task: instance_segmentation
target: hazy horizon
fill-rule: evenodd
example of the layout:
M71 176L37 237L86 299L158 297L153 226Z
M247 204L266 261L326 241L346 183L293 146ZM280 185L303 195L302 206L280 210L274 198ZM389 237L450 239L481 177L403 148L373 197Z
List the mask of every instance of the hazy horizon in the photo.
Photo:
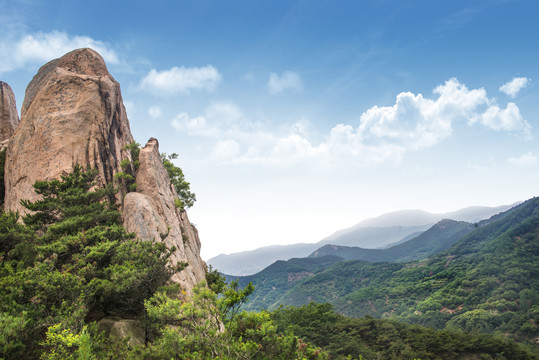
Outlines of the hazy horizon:
M299 1L173 2L93 2L52 0L47 2L0 0L0 78L13 88L20 111L26 87L41 65L76 48L91 47L102 54L112 75L120 84L134 139L143 145L152 136L159 140L161 152L180 154L178 161L198 200L187 214L199 230L203 258L279 244L312 243L366 219L390 212L414 208L438 214L470 206L504 206L538 195L539 48L535 46L539 32L537 1L387 1L365 2Z

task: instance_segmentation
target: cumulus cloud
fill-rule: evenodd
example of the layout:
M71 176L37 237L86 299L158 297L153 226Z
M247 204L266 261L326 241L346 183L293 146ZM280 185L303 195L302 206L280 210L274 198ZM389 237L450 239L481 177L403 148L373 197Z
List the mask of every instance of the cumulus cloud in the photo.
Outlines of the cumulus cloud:
M508 159L508 162L519 167L533 167L537 165L538 161L537 157L530 152L519 157L512 157Z
M214 155L219 154L220 158L231 156L231 161L270 161L278 163L309 159L313 159L331 162L351 159L365 163L400 161L407 152L432 147L452 135L454 124L458 122L472 126L480 125L492 130L510 132L529 136L531 127L522 116L518 107L513 103L509 103L502 109L495 99L489 99L484 88L470 89L453 77L435 88L431 97L405 92L397 94L395 104L388 106L375 106L365 111L360 117L358 127L343 123L337 124L320 141L314 142L306 130L309 126L305 118L294 124L276 128L268 124L251 122L236 105L230 102L214 103L207 108L202 116L192 117L185 113L180 113L172 123L176 129L213 139L218 142L214 149Z
M106 43L91 38L87 36L71 36L64 32L57 31L53 31L48 33L40 32L21 36L17 38L11 37L5 37L0 42L0 72L6 72L22 68L30 64L41 64L63 55L75 49L87 47L91 48L99 52L108 64L119 64L119 59L115 51Z
M499 92L500 91L512 97L513 98L515 98L522 88L526 87L527 85L530 81L531 80L525 77L515 77L510 81L506 83L499 88Z
M217 69L210 65L202 67L174 67L168 70L158 71L152 68L149 73L142 80L141 86L158 93L173 94L182 93L186 94L193 90L204 90L208 92L214 91L221 79L221 75Z
M523 118L518 107L514 103L510 102L505 109L500 109L499 105L491 105L484 113L474 116L471 120L472 123L477 121L485 126L498 131L500 130L513 132L520 132L527 137L530 136L531 125L525 120Z
M303 87L301 78L298 73L290 71L286 71L280 76L275 73L271 73L268 83L268 87L271 94L275 94L290 90L300 91Z

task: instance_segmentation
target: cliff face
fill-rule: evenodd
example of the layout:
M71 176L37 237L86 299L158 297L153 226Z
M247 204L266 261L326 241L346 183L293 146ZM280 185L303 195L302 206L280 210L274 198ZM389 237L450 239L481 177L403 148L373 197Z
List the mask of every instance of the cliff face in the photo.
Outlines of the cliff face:
M7 143L9 139L13 134L19 122L19 118L18 113L16 107L15 97L11 88L7 83L0 81L0 151L7 147Z
M22 199L36 200L38 196L31 187L37 180L49 180L58 178L64 173L70 172L75 164L98 169L98 185L113 183L115 174L123 170L120 165L122 159L132 161L130 151L124 147L133 141L119 85L109 73L101 56L91 49L78 49L44 65L35 76L27 88L21 112L21 121L9 139L6 157L5 178L5 209L24 213L25 209L19 204ZM200 243L196 230L191 225L185 212L180 212L174 207L175 191L171 185L168 174L161 161L156 140L152 138L140 154L140 166L136 176L138 193L118 193L117 201L122 211L126 228L146 241L163 241L177 249L172 259L174 263L184 261L190 264L181 273L174 275L172 280L181 284L183 289L189 294L195 283L205 279L205 264L200 257Z
M112 183L114 174L120 171L120 161L129 154L122 148L133 140L131 134L118 83L110 75L102 58L97 52L89 49L81 49L69 53L44 65L30 83L27 88L21 112L21 121L9 143L6 159L5 179L6 186L5 209L23 212L20 199L36 200L37 196L34 192L32 185L38 180L49 180L57 178L64 172L70 172L74 164L79 164L86 168L97 168L99 172L98 179L99 184Z
M173 276L172 280L181 284L188 294L193 286L205 278L205 265L200 256L200 242L197 231L191 224L185 211L181 212L175 206L175 200L178 196L169 179L168 174L162 163L158 147L158 141L152 138L140 152L140 165L136 176L137 192L128 193L124 198L123 217L127 231L136 233L138 237L147 240L155 239L164 241L170 249L173 245L177 250L171 260L175 264L182 262L188 262L189 266L183 271Z

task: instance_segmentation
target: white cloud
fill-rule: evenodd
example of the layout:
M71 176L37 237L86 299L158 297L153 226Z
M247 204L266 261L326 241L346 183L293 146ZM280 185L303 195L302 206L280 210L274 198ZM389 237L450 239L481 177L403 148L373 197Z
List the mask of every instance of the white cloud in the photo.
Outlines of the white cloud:
M521 116L519 108L514 103L510 102L505 109L500 109L499 105L492 105L483 113L476 116L471 120L472 123L478 121L485 126L498 131L520 132L527 137L530 136L531 125Z
M306 130L309 124L304 118L295 124L277 127L267 124L250 121L235 104L228 102L212 103L205 111L203 116L191 117L185 113L179 114L172 123L176 129L218 141L213 153L223 159L230 155L230 161L239 162L266 162L283 163L312 159L330 162L351 160L364 163L374 163L392 161L399 162L407 152L433 146L452 135L454 123L458 122L472 126L477 123L494 130L520 133L529 137L531 127L522 117L518 108L514 103L509 103L504 110L493 99L489 99L484 89L469 89L454 77L434 89L432 98L409 92L404 92L397 95L395 104L388 106L374 106L361 114L359 126L355 127L348 124L336 124L321 141L315 142Z
M29 64L36 64L40 65L46 62L59 57L75 49L88 47L98 51L108 64L119 64L119 59L116 53L106 43L91 38L87 36L71 36L64 32L53 31L48 33L39 32L31 34L27 34L17 38L7 36L0 40L0 72L5 72L14 70L25 67Z
M151 106L148 110L148 115L154 120L159 118L162 117L162 111L160 107L158 106Z
M275 73L271 74L268 82L268 86L270 93L275 94L283 92L287 90L291 90L300 91L303 87L302 80L299 74L295 72L290 71L286 71L280 76Z
M530 152L519 157L512 157L508 159L508 162L519 167L533 167L537 165L538 161L537 157Z
M522 88L526 87L527 85L531 80L525 77L515 77L510 81L500 87L499 90L500 91L512 97L513 98L517 97L516 96Z
M192 90L204 90L208 92L213 92L221 79L221 75L215 67L208 65L204 67L193 67L189 68L183 67L174 67L169 70L159 71L153 69L143 78L141 86L146 87L155 92L169 94L188 93Z
M452 134L452 122L461 119L468 120L475 116L475 112L481 106L489 102L484 89L477 89L471 90L453 78L434 89L433 93L440 96L436 99L427 99L420 94L416 95L408 92L398 94L394 105L382 107L375 106L362 114L359 127L357 131L363 142L374 145L385 145L390 144L409 149L417 149L434 145Z

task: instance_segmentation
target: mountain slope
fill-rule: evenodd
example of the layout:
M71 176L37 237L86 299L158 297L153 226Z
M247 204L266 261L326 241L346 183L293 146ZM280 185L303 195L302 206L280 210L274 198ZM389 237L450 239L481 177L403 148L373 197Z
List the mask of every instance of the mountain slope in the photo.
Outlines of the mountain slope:
M472 331L505 333L520 339L532 340L539 335L539 330L536 325L539 321L539 199L534 198L506 213L486 225L471 232L449 249L426 260L404 263L369 263L359 260L336 263L324 270L297 283L272 305L301 305L311 301L332 303L339 312L351 316L371 315L377 317L390 317L435 328L452 328Z
M309 257L316 257L328 255L332 255L340 257L346 260L363 260L371 262L399 262L416 260L424 258L448 248L465 235L474 229L474 225L464 222L459 222L447 219L439 222L424 232L410 240L384 249L365 249L358 247L350 247L334 245L326 245L312 253Z
M329 255L316 258L296 258L285 261L277 261L259 273L253 275L240 277L231 275L224 275L227 281L238 280L239 286L244 287L251 282L256 286L255 292L251 296L248 305L250 310L259 310L263 308L267 308L267 304L273 304L288 290L292 288L297 282L312 276L339 261L343 258Z
M386 248L392 244L403 242L413 234L417 235L428 229L439 220L450 219L458 221L476 222L508 209L513 206L485 207L475 206L444 214L434 214L419 210L406 210L385 214L375 218L365 220L352 227L338 231L316 243L304 243L288 245L281 245L264 247L249 251L230 254L222 254L209 259L206 263L223 273L238 275L248 275L257 273L277 260L287 260L293 258L305 257L322 246L329 244L347 246L354 246L372 249Z

